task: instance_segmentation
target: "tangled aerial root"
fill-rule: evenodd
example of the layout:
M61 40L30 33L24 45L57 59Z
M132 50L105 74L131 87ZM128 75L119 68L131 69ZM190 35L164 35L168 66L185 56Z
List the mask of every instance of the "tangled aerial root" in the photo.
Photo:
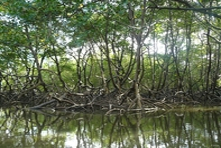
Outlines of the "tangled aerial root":
M221 96L213 94L197 93L195 95L189 96L181 91L176 93L168 93L170 92L164 93L160 92L154 96L147 95L143 94L140 99L141 107L137 107L137 98L134 99L134 95L128 94L121 94L114 92L107 94L95 94L73 93L69 93L71 92L61 94L55 93L42 93L37 95L32 93L21 94L8 92L6 93L0 93L0 101L1 105L8 106L17 106L20 108L28 108L32 110L41 110L48 109L61 111L76 112L90 112L103 111L107 114L117 113L134 112L154 112L160 110L165 110L170 109L174 107L174 105L187 104L193 104L191 105L200 104L214 104L219 105L221 102Z

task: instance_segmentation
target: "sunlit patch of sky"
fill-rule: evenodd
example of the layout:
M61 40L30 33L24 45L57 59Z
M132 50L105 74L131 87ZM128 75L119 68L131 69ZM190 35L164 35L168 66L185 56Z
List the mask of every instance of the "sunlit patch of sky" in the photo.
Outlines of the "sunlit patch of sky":
M36 1L34 0L25 0L25 2L29 2L30 3Z
M17 16L13 16L6 14L2 12L0 12L0 21L2 21L6 23L17 24L15 25L20 25L20 21L21 21Z

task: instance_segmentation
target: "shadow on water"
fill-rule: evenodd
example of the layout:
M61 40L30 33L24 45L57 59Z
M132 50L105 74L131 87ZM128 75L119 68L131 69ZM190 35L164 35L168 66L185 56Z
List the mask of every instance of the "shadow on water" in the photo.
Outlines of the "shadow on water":
M108 116L101 114L64 113L40 113L35 111L8 109L0 109L0 147L8 148L17 147L56 148L73 148L77 147L79 148L96 147L133 148L164 147L168 148L189 147L193 148L206 147L218 147L221 142L221 135L220 131L221 121L221 112L219 109L213 110L203 110L199 109L193 110L180 110L164 112L157 112L149 114L112 115Z

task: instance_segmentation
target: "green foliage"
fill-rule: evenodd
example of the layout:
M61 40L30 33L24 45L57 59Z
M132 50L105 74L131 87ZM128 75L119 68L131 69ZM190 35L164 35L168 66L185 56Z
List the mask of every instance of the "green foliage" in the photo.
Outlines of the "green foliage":
M128 88L132 86L131 80L135 79L137 72L141 83L140 87L145 91L148 88L157 89L176 88L179 83L186 89L207 89L212 87L214 80L219 73L220 65L220 53L218 49L220 48L219 36L220 20L218 16L214 15L209 15L204 11L199 11L198 8L206 8L219 6L219 2L211 4L209 1L201 1L201 6L198 2L158 1L132 1L128 0L120 1L89 1L49 0L45 1L37 0L30 1L22 0L2 0L0 7L0 63L1 71L4 72L10 69L12 74L26 74L29 67L31 69L29 75L34 76L50 86L53 85L60 88L64 88L64 83L73 88L77 85L79 81L98 87L103 87L106 80L110 89ZM220 9L210 9L211 13L219 14ZM188 4L193 6L192 10L188 9ZM139 50L142 52L137 56ZM140 48L136 47L140 44Z

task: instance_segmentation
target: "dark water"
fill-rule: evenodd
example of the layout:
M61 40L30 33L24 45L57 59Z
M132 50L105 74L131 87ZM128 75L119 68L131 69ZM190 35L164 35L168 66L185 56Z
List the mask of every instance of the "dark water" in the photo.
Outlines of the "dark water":
M221 108L211 109L190 109L183 109L174 111L160 112L140 114L120 115L89 114L75 113L64 113L52 112L42 113L34 111L30 111L10 109L0 109L0 148L76 148L74 147L83 148L134 148L186 148L219 148L221 144Z

